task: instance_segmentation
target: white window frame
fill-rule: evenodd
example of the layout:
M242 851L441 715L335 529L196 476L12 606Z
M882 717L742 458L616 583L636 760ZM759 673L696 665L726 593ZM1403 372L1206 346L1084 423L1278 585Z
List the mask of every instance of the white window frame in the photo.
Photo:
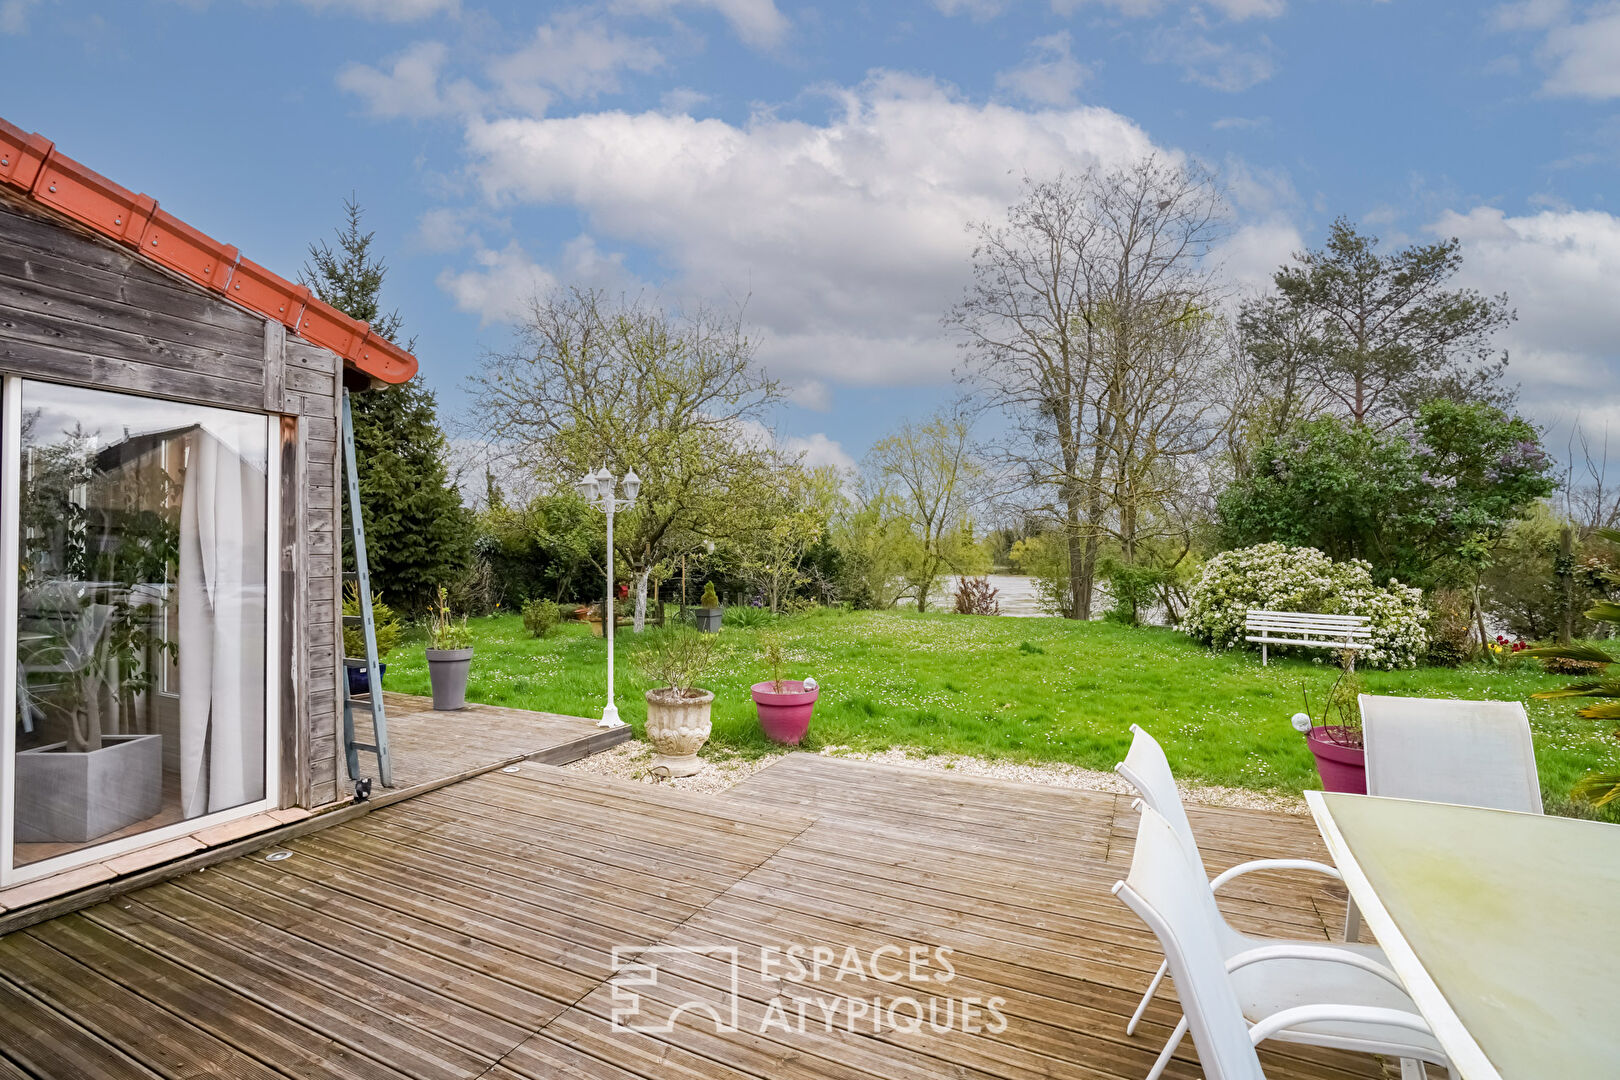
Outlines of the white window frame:
M0 706L0 889L38 880L279 807L281 750L280 733L282 684L280 566L281 483L280 416L206 406L264 419L266 428L267 472L265 719L265 798L260 800L48 858L19 867L14 865L16 714L20 489L20 444L23 384L28 382L79 389L105 390L138 400L144 395L7 374L0 385L0 568Z

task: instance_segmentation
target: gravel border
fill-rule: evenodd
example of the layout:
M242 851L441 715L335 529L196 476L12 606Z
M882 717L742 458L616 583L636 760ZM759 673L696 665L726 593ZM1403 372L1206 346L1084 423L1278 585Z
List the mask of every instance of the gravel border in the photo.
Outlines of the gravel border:
M1120 794L1133 794L1133 789L1115 773L1090 770L1064 764L1022 764L963 755L931 754L895 749L872 753L834 746L820 751L825 756L935 770L963 775ZM747 758L708 751L703 754L705 768L695 776L674 779L654 775L649 768L655 752L648 742L633 740L563 766L568 770L647 784L666 784L676 789L719 794L781 758L788 750ZM1299 816L1309 813L1303 797L1214 785L1182 784L1183 799L1193 804L1258 810Z

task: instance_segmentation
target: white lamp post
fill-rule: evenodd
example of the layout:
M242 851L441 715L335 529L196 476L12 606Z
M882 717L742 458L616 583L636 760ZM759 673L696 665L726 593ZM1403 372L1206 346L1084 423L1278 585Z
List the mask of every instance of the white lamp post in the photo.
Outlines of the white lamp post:
M608 652L607 701L599 727L613 727L622 726L615 703L614 682L614 625L616 621L616 605L614 595L614 563L613 526L615 513L632 506L642 483L632 468L622 479L624 499L615 498L615 479L605 466L596 473L586 473L574 486L586 502L606 514L606 571L607 585L604 629Z

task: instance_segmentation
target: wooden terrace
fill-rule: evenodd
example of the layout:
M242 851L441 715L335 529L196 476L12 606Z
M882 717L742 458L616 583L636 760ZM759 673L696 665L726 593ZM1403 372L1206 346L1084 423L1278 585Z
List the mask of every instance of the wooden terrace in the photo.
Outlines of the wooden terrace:
M1124 1025L1160 956L1149 933L1108 892L1128 865L1135 815L1126 796L998 782L797 754L783 759L721 797L611 781L530 761L427 790L324 829L0 937L0 1078L372 1078L842 1080L1141 1080L1177 1016L1172 992L1162 994L1134 1039ZM1191 813L1213 871L1251 856L1325 855L1309 819L1209 808ZM1302 880L1255 876L1223 903L1240 928L1326 939L1342 919L1343 895L1301 893ZM976 1031L922 1031L873 1030L869 1018L823 1024L815 1000L859 999L884 1011L905 995L933 1002L1002 999L1003 1030L981 1011ZM824 969L819 980L768 982L759 971L760 948L796 946L841 958L918 950L925 965L894 983ZM656 985L635 985L631 1021L657 1026L687 1002L708 1002L725 1017L736 986L737 1031L722 1031L689 1006L663 1033L614 1030L615 1009L626 1010L625 986L612 983L614 949L658 968ZM1272 1080L1344 1080L1385 1075L1372 1059L1296 1046L1262 1053ZM1166 1075L1198 1076L1190 1042ZM938 949L945 948L955 977L941 983ZM797 1003L811 1002L806 1030L797 1030Z

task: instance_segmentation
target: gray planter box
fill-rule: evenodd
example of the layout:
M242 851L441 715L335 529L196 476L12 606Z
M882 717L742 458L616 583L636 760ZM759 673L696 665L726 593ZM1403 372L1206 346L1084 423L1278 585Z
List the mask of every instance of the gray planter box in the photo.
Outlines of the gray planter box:
M723 607L717 607L709 608L699 607L693 609L698 631L706 633L715 633L720 631L722 623Z
M432 689L433 707L436 711L453 711L462 709L465 705L465 695L473 652L472 648L454 650L426 649L426 653Z
M16 841L22 843L57 842L85 843L158 814L162 806L162 738L161 734L105 736L100 750L68 753L63 742L16 753L15 760L16 808Z

